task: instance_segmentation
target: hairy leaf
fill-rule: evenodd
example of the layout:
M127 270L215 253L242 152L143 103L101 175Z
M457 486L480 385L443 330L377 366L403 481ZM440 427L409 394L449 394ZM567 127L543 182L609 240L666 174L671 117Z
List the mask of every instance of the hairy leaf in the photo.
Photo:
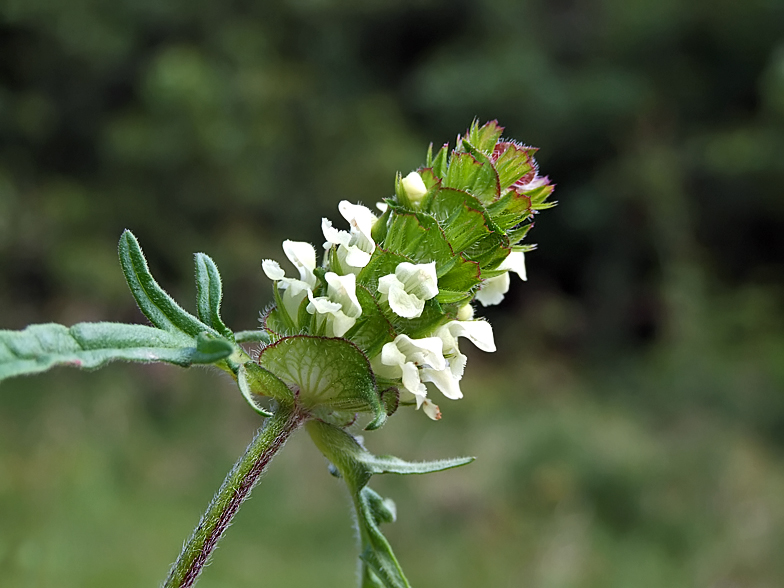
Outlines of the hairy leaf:
M220 275L214 261L204 253L196 253L195 258L197 293L197 312L200 320L228 339L233 339L233 333L223 322L220 316L220 308L222 297L222 287Z
M0 330L0 380L14 376L42 372L59 365L83 368L98 368L111 361L153 362L158 361L184 366L215 363L229 356L234 350L233 346L226 340L201 338L197 341L179 333L172 333L144 325L130 325L104 322L100 323L83 323L68 327L54 323L29 326L21 331Z
M213 328L206 325L180 307L159 285L150 273L146 260L136 238L129 230L124 230L119 243L119 253L121 265L129 287L141 310L154 326L169 332L182 332L194 337L206 330L218 334Z

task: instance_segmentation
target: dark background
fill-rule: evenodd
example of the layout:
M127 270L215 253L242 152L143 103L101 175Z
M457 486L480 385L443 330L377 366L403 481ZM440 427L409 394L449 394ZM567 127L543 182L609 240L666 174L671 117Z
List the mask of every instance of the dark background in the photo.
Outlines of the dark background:
M387 531L415 587L772 587L784 584L784 104L784 4L774 1L419 1L291 0L287 2L100 0L3 0L0 4L0 326L16 330L31 322L141 321L116 261L116 242L126 226L138 235L156 276L187 308L193 308L192 252L203 251L214 257L225 279L224 319L236 330L252 328L272 295L258 263L264 257L282 258L282 239L321 241L320 217L337 219L340 199L372 203L392 193L394 174L422 165L427 144L450 141L474 119L499 119L508 136L539 147L540 169L557 183L558 208L543 212L528 239L540 248L527 256L529 282L515 282L503 305L483 312L494 324L499 353L471 353L462 402L438 401L445 416L438 424L405 410L365 440L373 450L415 459L474 454L479 460L465 469L429 477L374 480L374 486L397 501L401 516ZM259 425L229 381L204 370L114 365L92 375L60 369L43 376L11 381L0 387L0 578L8 587L157 585L227 469ZM348 586L353 582L355 550L346 499L304 434L293 440L237 519L199 586Z

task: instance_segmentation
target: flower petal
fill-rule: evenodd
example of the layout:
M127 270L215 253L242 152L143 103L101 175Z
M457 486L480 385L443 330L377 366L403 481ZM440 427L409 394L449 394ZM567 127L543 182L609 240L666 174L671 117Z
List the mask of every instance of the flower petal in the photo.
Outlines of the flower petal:
M339 245L348 246L351 240L351 235L346 231L342 231L334 228L331 221L326 218L322 218L322 231L326 240L323 248L327 249L334 245Z
M436 267L435 261L424 264L414 264L407 262L403 262L397 265L395 271L395 275L404 285L406 292L414 295L423 300L428 300L434 297L438 294Z
M269 259L262 260L262 268L266 276L273 281L277 281L282 279L285 277L285 273L277 261Z
M309 284L313 288L316 284L316 278L313 272L316 266L316 255L315 250L311 244L306 242L298 242L287 240L283 242L284 252L288 258L295 266L299 271L301 280Z
M476 300L484 306L497 305L504 299L504 294L509 291L510 280L508 272L501 275L490 278L485 281L476 295Z
M430 400L426 398L422 404L422 410L430 419L435 420L440 420L442 416L439 407Z
M470 340L479 349L486 352L492 352L496 351L492 327L490 323L484 320L462 321L455 320L448 323L442 328L448 329L450 333L453 337L464 337Z
M326 272L325 277L328 284L328 297L332 300L340 304L343 311L349 317L356 318L361 315L362 309L356 294L356 276L352 274L341 276L333 272Z
M499 270L508 270L517 273L520 278L525 281L527 280L524 252L520 251L512 251L507 257L498 267Z
M416 203L420 202L426 194L428 190L420 174L416 171L412 171L405 177L401 179L401 184L411 202Z
M430 368L421 368L420 373L421 381L434 383L445 396L450 399L458 399L463 397L462 391L460 390L459 381L455 376L450 369L443 369L439 370Z

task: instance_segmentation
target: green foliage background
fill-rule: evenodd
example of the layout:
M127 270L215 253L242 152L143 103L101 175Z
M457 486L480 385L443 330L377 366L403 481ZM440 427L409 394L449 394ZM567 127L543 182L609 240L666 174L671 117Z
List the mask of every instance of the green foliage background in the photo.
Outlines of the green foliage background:
M31 322L140 321L116 259L116 242L126 226L138 235L160 280L182 301L193 297L191 254L203 250L216 260L225 279L224 319L233 329L252 329L272 293L258 266L262 257L280 257L283 238L320 242L320 216L336 219L339 199L371 203L392 192L394 173L420 166L428 142L445 143L472 120L498 118L508 135L539 147L541 169L558 183L559 208L546 212L530 236L541 248L528 256L529 282L516 285L501 307L488 310L501 351L491 356L471 355L461 403L440 402L445 418L435 425L419 414L403 413L366 439L372 450L412 459L474 454L479 460L465 468L419 479L379 480L377 489L396 498L401 517L387 532L414 586L565 587L780 586L784 581L784 203L784 5L773 0L739 2L598 0L594 2L322 0L197 2L4 0L0 4L0 327L18 329ZM44 376L10 382L0 387L0 576L4 587L139 586L158 583L208 500L259 424L229 380L202 370L116 365L90 375L61 369ZM345 497L304 434L294 439L240 514L200 586L349 586L353 580L355 549Z

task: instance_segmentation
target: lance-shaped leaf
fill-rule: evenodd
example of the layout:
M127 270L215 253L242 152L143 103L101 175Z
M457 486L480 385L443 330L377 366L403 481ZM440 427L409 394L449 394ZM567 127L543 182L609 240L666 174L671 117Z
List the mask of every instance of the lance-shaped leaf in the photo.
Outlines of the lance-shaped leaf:
M220 306L222 299L222 286L219 272L213 260L204 253L196 253L195 258L195 267L197 290L197 312L200 320L228 339L233 339L233 333L223 322L220 316Z
M372 475L390 473L403 475L432 473L455 468L471 463L476 458L466 457L418 462L409 462L393 456L376 456L368 451L351 435L341 428L319 421L312 421L305 425L313 441L322 452L340 471L350 488L358 490L366 485Z
M154 326L169 332L182 332L194 337L204 331L220 334L183 309L163 290L150 273L146 260L136 238L129 230L125 230L121 237L119 245L119 254L121 265L130 289L140 309Z
M323 419L349 421L355 412L371 412L375 419L365 428L372 429L380 427L386 420L386 412L378 393L374 376L367 358L357 346L345 339L320 337L307 335L298 335L284 338L264 348L259 356L259 364L280 378L296 395L299 402L316 416Z
M389 508L389 502L368 487L363 487L358 493L353 496L356 510L362 549L360 556L363 563L361 575L362 583L362 588L376 588L380 586L387 588L410 588L410 585L387 540L378 527L381 522L393 522L396 514Z
M104 322L100 323L83 323L68 327L56 324L32 325L21 331L0 330L0 380L14 376L42 372L59 365L83 368L97 368L109 362L119 360L137 362L148 362L161 361L185 367L194 364L211 364L227 358L235 349L228 341L221 339L212 339L203 335L194 338L142 325L130 325Z

